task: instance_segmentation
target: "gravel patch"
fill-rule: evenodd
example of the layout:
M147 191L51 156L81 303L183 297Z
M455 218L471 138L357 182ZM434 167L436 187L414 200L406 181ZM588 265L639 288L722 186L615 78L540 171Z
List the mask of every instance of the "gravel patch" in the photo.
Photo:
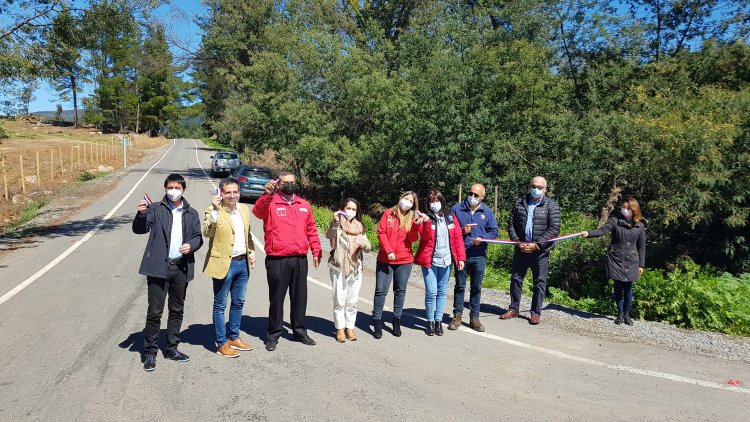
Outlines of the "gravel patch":
M541 329L548 327L615 342L648 344L670 350L726 360L750 363L750 338L733 336L714 332L687 330L659 322L635 320L633 326L615 325L613 316L588 313L558 305L544 303ZM482 318L496 318L505 311L510 303L510 296L508 292L485 288L482 291ZM420 266L414 264L408 283L423 291L424 287ZM377 253L364 254L364 266L367 273L374 276ZM446 313L451 314L452 295L455 279L451 277L448 288L448 300L446 306ZM521 315L527 315L531 306L531 297L523 296L521 303ZM319 233L324 252L330 251L329 241L325 238L324 233ZM322 265L326 265L328 254L324 253Z

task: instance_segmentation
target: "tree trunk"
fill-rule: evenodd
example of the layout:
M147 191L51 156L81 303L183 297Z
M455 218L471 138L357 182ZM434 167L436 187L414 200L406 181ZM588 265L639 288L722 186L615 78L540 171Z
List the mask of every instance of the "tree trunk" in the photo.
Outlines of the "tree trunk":
M77 86L75 77L71 74L70 76L71 88L73 99L74 117L73 115L74 123L74 128L78 128L78 117L77 94Z

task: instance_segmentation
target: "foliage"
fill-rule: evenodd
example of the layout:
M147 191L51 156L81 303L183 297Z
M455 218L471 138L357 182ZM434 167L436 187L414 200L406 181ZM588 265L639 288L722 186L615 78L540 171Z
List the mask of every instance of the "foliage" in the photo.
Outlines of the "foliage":
M9 138L9 135L5 128L3 126L1 121L0 123L0 139L5 139Z
M324 234L327 229L329 224L332 220L334 211L328 208L312 205L313 213L314 218L319 231ZM363 214L363 223L365 227L367 237L371 244L373 252L376 252L379 248L379 243L377 235L377 223L372 220L369 216Z

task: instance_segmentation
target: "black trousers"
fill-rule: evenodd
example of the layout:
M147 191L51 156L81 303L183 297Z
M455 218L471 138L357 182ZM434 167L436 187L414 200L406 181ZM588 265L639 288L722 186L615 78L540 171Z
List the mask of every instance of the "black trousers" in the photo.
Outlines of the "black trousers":
M267 340L277 340L285 331L283 327L283 308L286 295L288 289L291 303L290 320L294 337L299 338L308 336L304 323L307 301L307 284L308 264L306 255L286 256L267 256L265 260L269 292L269 318L267 336Z
M158 350L158 337L165 301L168 294L168 314L166 350L176 350L180 341L179 335L183 318L184 304L187 286L187 264L168 264L168 278L147 277L148 291L148 305L146 323L144 330L144 354L156 355Z
M537 315L541 315L542 306L546 292L546 280L548 271L549 259L549 252L524 253L516 249L514 253L512 264L511 286L510 287L511 299L510 310L519 311L519 306L522 293L522 288L523 282L529 268L532 270L533 282L533 293L532 298L531 311Z

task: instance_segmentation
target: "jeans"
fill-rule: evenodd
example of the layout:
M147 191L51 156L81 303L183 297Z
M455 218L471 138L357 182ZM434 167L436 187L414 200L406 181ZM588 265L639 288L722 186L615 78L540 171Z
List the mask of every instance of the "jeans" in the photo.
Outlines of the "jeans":
M265 261L269 291L269 318L267 336L267 340L278 340L282 333L287 332L283 327L283 307L287 291L289 291L291 305L290 318L294 338L304 338L308 336L304 322L306 314L308 261L306 255L296 255L294 256L267 256Z
M464 270L458 270L456 266L455 276L454 301L453 311L454 315L462 315L464 308L464 300L467 275L471 278L469 307L470 311L470 318L474 319L479 318L480 313L481 295L481 288L486 266L486 256L471 256L466 259Z
M333 314L333 321L336 329L342 329L346 328L353 329L355 326L359 293L362 283L362 269L360 263L360 268L356 273L352 272L345 279L342 272L333 270L329 271L332 284L334 311Z
M379 262L376 263L376 284L372 317L375 320L381 320L386 296L392 280L394 296L393 316L400 319L405 301L405 293L412 267L412 263L406 264L390 264Z
M168 264L168 278L147 277L148 293L148 305L146 323L144 330L144 354L156 355L158 350L158 336L160 328L161 317L164 309L165 301L168 295L168 313L166 350L172 351L176 350L180 341L179 335L182 322L187 285L187 267L181 264Z
M615 300L617 304L618 312L620 314L629 315L631 308L633 298L632 291L632 282L614 280L614 288Z
M509 309L518 312L522 293L522 285L529 267L532 271L533 281L533 291L531 308L531 312L541 316L542 305L546 292L546 280L549 262L549 252L533 253L526 253L522 252L517 249L514 253L512 264L511 287L511 302Z
M425 284L425 303L426 317L428 322L436 321L441 322L443 318L443 314L446 301L447 289L452 266L441 267L433 265L429 268L422 267L422 272Z
M213 321L217 346L221 346L225 344L228 339L233 340L239 337L239 331L248 282L248 265L246 260L231 260L228 272L224 279L213 278L214 303L213 301ZM227 297L231 292L231 303L229 313L229 322L227 327L225 321L225 311L227 303Z

